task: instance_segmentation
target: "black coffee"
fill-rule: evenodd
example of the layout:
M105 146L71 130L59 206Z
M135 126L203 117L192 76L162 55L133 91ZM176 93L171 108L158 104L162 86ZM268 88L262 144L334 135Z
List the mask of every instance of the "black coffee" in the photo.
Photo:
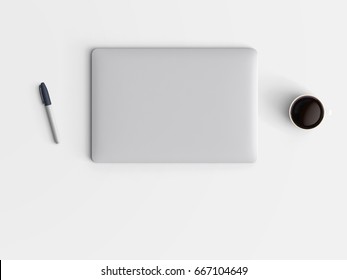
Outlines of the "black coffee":
M305 129L310 129L315 127L319 125L323 119L324 115L324 108L321 102L317 98L310 96L304 96L299 98L292 104L290 113L293 121L298 127Z

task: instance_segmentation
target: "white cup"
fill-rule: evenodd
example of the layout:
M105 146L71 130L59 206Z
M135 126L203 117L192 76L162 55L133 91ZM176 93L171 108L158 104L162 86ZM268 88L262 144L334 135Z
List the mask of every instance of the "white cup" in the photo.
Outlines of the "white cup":
M293 100L289 108L289 117L293 124L298 127L302 129L311 129L317 127L322 121L324 119L325 111L324 107L322 103L318 98L311 95L301 95Z

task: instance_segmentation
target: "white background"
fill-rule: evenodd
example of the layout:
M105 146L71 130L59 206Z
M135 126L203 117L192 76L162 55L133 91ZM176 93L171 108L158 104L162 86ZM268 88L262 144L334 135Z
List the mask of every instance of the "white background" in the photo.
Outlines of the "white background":
M26 1L0 0L0 97L0 259L52 259L216 259L308 259L347 258L347 183L346 170L347 72L346 1L288 0L228 0L178 0L174 1L156 0ZM256 164L95 164L90 159L90 51L96 47L137 46L235 46L244 45L257 48L259 56L259 154ZM292 126L287 117L287 109L292 98L307 91L321 98L327 108L333 111L317 129L304 131ZM38 84L44 80L50 91L61 143L56 146L52 141L46 115L39 97Z

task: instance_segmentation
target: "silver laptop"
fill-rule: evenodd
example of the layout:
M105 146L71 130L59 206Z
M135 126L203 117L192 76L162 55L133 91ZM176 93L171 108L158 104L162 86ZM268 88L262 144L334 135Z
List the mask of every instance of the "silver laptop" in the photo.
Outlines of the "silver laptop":
M92 160L97 162L134 163L212 163L255 162L257 154L257 57L255 49L245 48L99 48L92 51Z

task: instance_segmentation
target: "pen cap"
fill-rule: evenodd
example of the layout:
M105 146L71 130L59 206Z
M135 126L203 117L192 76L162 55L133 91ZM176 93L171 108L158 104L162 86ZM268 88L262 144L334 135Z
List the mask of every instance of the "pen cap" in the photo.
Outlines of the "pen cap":
M51 105L51 101L49 95L46 85L42 82L39 87L40 94L41 98L42 101L45 106Z

